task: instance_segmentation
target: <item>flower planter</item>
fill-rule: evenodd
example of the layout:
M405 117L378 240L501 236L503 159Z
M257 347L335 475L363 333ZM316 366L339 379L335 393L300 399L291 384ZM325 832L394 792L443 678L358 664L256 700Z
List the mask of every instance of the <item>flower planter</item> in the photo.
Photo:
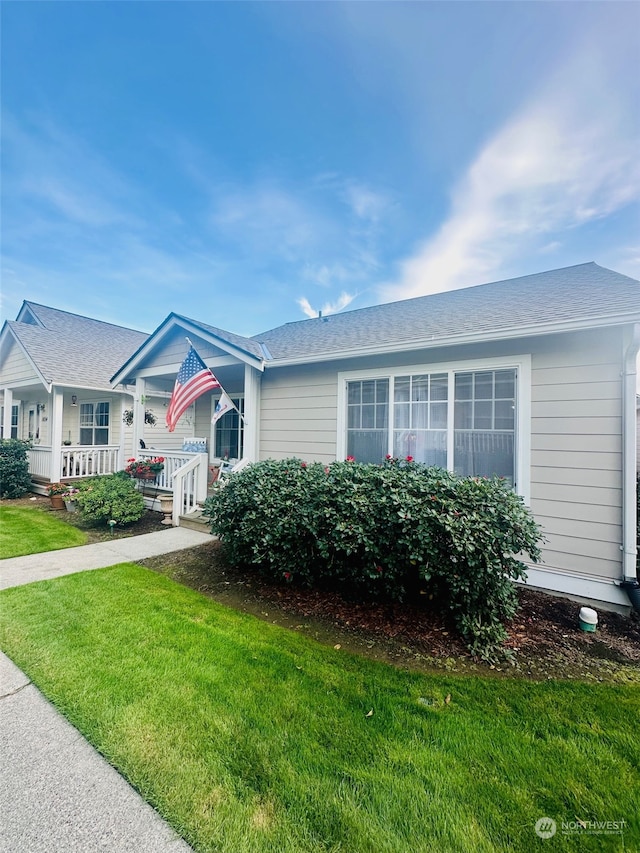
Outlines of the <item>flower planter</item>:
M76 512L77 510L77 505L76 501L72 500L65 500L64 503L67 511L70 512Z
M159 496L160 509L164 517L161 523L164 525L172 525L173 523L172 519L173 507L173 494L164 494Z
M52 510L61 510L65 509L65 504L63 499L61 495L50 495L51 506Z

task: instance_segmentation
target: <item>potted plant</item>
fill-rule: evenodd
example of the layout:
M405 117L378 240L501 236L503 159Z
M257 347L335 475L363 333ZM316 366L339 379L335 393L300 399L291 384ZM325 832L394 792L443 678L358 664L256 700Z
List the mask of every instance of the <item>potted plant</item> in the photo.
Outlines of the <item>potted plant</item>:
M50 483L47 487L48 496L50 496L52 509L64 509L64 502L63 495L68 490L68 486L63 483L58 482L54 483Z
M63 500L66 508L68 512L77 512L77 505L75 500L75 496L79 493L79 489L71 487L68 487L62 495Z
M142 480L154 480L164 468L164 457L159 457L137 460L134 458L129 459L125 471L130 477Z

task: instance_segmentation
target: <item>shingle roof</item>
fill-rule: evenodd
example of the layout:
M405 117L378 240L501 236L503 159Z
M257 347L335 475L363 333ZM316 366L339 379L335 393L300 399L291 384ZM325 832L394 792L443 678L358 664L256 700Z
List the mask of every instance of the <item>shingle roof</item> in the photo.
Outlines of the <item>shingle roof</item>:
M629 321L640 321L640 282L591 262L561 269L337 314L324 318L288 323L255 336L253 340L266 345L274 361L361 351L375 347L433 345L460 337L491 335L497 337L511 331L539 326L577 321L588 322L629 315Z
M88 387L103 390L111 389L110 378L115 371L149 336L145 333L26 301L23 305L41 322L43 327L24 322L8 321L7 325L28 353L37 368L47 381L66 386Z
M183 319L227 342L233 346L260 359L263 359L263 351L258 342L254 340L207 324L200 321L196 321L181 315L174 315L178 318Z

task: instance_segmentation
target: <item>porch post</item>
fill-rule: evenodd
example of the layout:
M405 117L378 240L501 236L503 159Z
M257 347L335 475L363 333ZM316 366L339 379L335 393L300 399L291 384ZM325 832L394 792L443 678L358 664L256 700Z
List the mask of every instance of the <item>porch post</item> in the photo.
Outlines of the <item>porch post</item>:
M144 435L145 411L145 402L146 382L144 378L137 377L136 381L136 385L133 404L133 456L137 455L140 448L140 441Z
M63 414L63 391L56 387L52 387L51 396L51 466L49 477L51 482L56 482L60 479L62 468Z
M3 421L3 437L8 440L11 436L11 424L13 400L13 389L6 387L3 389L4 395L4 400L3 404L4 408Z
M245 424L244 429L244 446L242 456L252 462L258 461L259 455L260 398L261 380L261 373L250 365L245 364L244 379L245 404L244 409Z

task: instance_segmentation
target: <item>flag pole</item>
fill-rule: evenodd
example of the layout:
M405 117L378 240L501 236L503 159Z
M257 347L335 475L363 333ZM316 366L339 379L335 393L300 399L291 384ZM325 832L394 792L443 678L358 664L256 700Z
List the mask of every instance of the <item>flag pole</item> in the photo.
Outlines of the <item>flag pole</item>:
M220 383L221 396L223 393L229 400L233 408L238 414L242 421L246 425L246 421L243 414L240 411L235 405L229 396L224 389ZM185 339L191 348L196 349L189 337L185 335ZM211 373L215 376L210 368L208 368Z

